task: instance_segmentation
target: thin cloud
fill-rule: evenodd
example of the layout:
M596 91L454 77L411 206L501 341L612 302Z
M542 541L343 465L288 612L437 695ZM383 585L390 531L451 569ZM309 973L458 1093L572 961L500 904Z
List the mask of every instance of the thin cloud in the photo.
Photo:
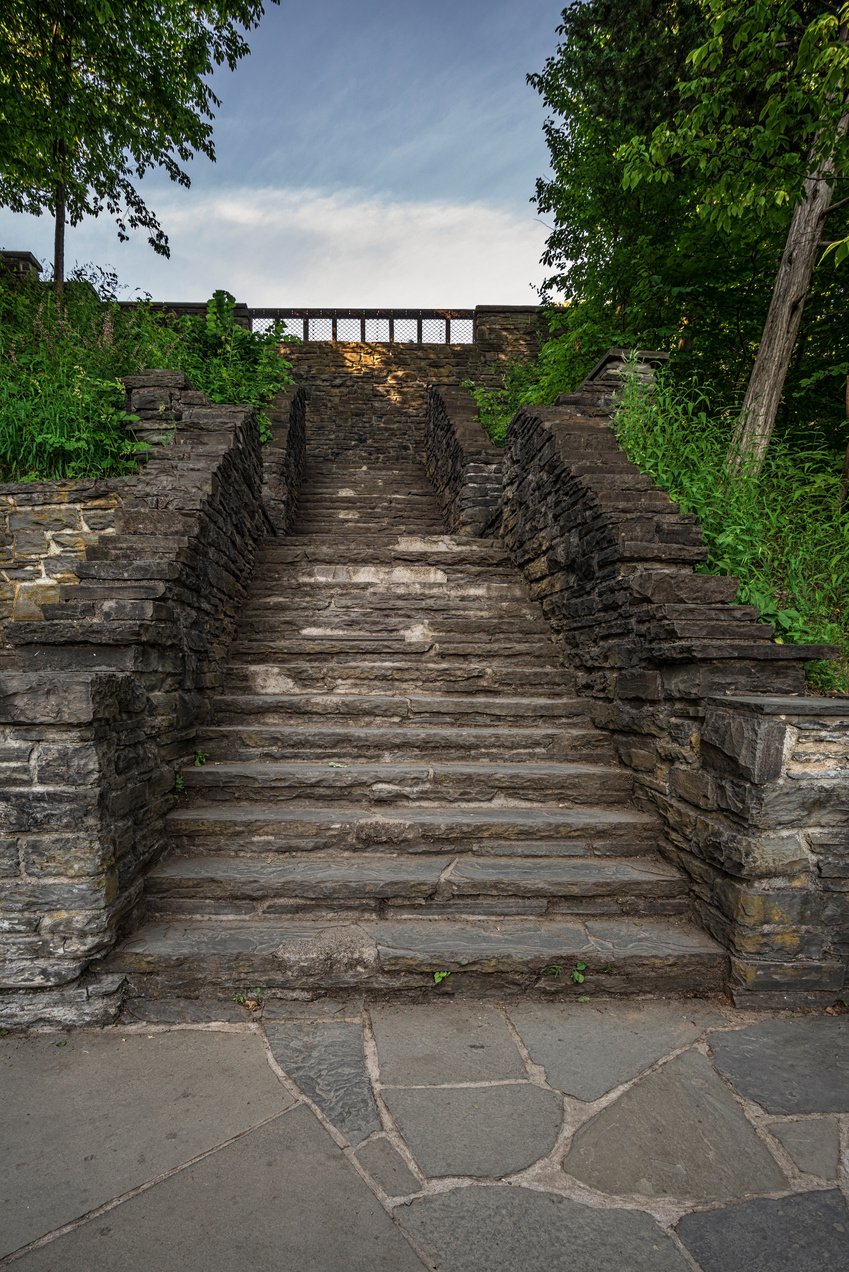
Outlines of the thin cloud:
M470 307L479 303L534 303L543 271L538 263L547 233L529 206L526 215L480 202L404 200L353 190L330 193L319 189L286 187L255 190L245 187L218 192L197 190L176 197L168 190L148 192L171 242L171 261L158 259L139 237L124 245L115 243L109 221L88 222L69 233L68 258L114 264L124 282L162 299L203 299L216 287L224 287L254 306L373 307ZM50 232L46 221L0 216L0 243L42 252ZM31 230L38 240L24 241Z

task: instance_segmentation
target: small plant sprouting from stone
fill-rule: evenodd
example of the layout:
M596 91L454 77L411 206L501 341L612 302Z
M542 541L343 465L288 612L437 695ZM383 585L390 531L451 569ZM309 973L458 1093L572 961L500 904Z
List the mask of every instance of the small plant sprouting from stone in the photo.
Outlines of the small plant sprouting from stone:
M181 773L175 773L174 786L175 791L178 795L183 793L185 788L185 781Z
M583 995L578 996L577 1001L578 1003L583 1004L590 1002L590 996L586 994L581 994Z
M448 970L438 970L433 972L433 978L435 985L439 985L451 978L452 972Z
M558 980L562 977L563 969L562 965L557 963L552 963L543 967L540 972L540 977L547 977Z
M201 767L207 763L209 759L209 754L202 750L196 749L194 753L194 766L198 768Z
M586 962L578 961L570 972L570 980L575 984L579 985L585 983L587 967Z
M244 992L237 992L234 996L234 1002L245 1007L252 1012L256 1012L260 1010L263 1004L264 992L260 986Z

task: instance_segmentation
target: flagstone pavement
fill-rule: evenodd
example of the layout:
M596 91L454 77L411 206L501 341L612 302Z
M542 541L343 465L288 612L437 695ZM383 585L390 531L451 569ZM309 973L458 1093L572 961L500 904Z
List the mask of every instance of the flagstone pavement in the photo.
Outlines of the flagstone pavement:
M0 1039L2 1178L0 1189L0 1264L31 1272L422 1272L848 1272L849 1256L849 1016L744 1014L719 1001L468 1001L435 991L433 1003L266 1002L254 1010L237 1003L134 1003L135 1018L102 1030L12 1033Z

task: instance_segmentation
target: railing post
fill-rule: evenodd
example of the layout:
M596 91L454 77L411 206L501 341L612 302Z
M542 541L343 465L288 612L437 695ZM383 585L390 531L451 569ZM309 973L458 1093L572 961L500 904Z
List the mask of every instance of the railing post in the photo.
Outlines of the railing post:
M331 322L331 341L335 343L337 340L337 316L333 315Z
M420 346L423 342L423 321L421 315L417 319L417 328L416 343Z
M360 339L361 343L366 343L366 321L365 316L361 316L360 321Z
M388 340L390 344L394 343L394 317L390 315L388 322Z

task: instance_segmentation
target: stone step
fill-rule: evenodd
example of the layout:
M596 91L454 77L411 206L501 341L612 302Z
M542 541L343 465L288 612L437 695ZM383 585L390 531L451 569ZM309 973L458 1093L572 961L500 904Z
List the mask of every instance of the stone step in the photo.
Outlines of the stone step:
M347 525L344 532L322 535L293 533L278 541L266 539L258 551L256 569L264 574L271 568L307 562L327 563L331 565L356 564L402 566L406 563L424 563L426 568L435 566L452 570L459 566L488 567L499 571L499 577L505 581L511 580L515 573L504 548L488 540L454 537L442 533L430 535L399 535L394 539L361 532Z
M444 640L476 634L496 643L501 640L513 646L519 636L542 638L551 646L550 628L541 617L500 613L492 614L481 608L460 613L447 609L440 613L424 615L419 607L408 606L406 610L393 609L386 613L379 610L338 608L326 601L322 609L306 607L291 615L283 605L248 605L243 608L240 629L291 640L300 636L308 639L327 634L372 635L409 634L409 639L432 640L442 645Z
M306 589L324 597L359 596L360 600L366 595L402 598L422 597L423 601L460 602L465 600L510 601L529 604L527 590L517 575L514 581L505 577L494 579L481 574L458 577L436 567L385 566L308 564L287 568L265 569L251 581L251 599L284 595L288 589L296 589L306 596Z
M384 811L351 803L322 806L266 802L262 792L256 802L185 802L168 816L168 830L173 842L186 850L239 854L341 851L389 851L401 849L406 853L461 853L495 857L641 856L656 849L659 829L655 816L627 807L480 806L472 808L427 805L388 807Z
M547 666L557 661L558 651L547 634L524 634L513 640L499 632L482 630L470 636L469 632L445 632L438 635L426 624L416 624L407 628L373 635L317 626L308 629L310 634L279 634L274 630L258 633L255 627L243 628L231 647L231 659L276 662L292 659L304 660L314 656L326 659L355 655L366 655L373 658L385 655L395 660L409 660L416 664L424 659L429 662L449 658L493 659L501 665L517 659L525 665L541 664Z
M417 726L435 724L466 728L471 725L529 727L539 722L584 731L589 727L585 700L563 696L538 697L477 694L465 697L460 694L436 694L322 693L318 692L258 695L222 694L213 700L214 719L221 724L228 722L243 725L292 725L296 720L332 717L350 727L379 721L383 724L415 720Z
M428 913L501 913L507 914L606 913L682 913L688 905L687 890L680 873L654 856L635 859L611 858L484 858L471 856L313 853L280 857L207 855L172 856L155 867L145 882L148 913L247 915L293 914L339 905L364 911L407 907Z
M259 614L270 614L279 609L287 616L310 616L335 612L346 621L349 613L366 623L392 615L410 621L431 621L435 618L459 624L468 620L490 620L503 623L505 631L513 632L513 622L530 622L539 626L539 630L550 632L550 627L541 616L539 606L527 600L512 596L501 599L477 595L462 595L443 589L430 593L418 592L413 599L404 591L387 592L361 586L341 586L332 589L326 585L295 584L264 588L258 579L252 588L244 609Z
M221 724L205 728L198 745L212 760L285 759L351 760L369 758L390 761L399 756L410 758L429 756L446 759L549 759L556 760L581 759L614 760L610 736L595 728L530 727L518 728L420 724L397 726L382 719L362 728L342 720L330 725L302 724Z
M229 997L248 986L260 986L267 998L279 993L435 991L434 973L451 972L450 991L521 993L533 988L575 997L576 989L570 974L578 963L584 964L581 992L588 994L706 994L720 991L726 959L724 951L693 925L681 920L574 916L562 918L457 919L378 918L352 923L277 918L248 921L205 919L150 922L105 960L104 971L128 978L128 997Z
M268 802L364 802L380 806L455 802L474 807L497 799L554 803L556 809L629 800L634 782L630 772L617 766L565 761L400 762L362 761L346 765L342 759L323 762L258 760L213 762L183 770L184 789L205 801L249 802L259 797Z
M276 694L314 690L336 691L341 694L369 689L384 692L473 693L478 690L490 694L501 691L511 696L548 696L552 691L573 695L575 678L566 668L505 662L494 659L476 662L470 659L433 659L368 661L354 656L333 661L320 656L310 661L293 659L278 666L271 661L232 661L226 671L227 684L231 690L253 694Z

